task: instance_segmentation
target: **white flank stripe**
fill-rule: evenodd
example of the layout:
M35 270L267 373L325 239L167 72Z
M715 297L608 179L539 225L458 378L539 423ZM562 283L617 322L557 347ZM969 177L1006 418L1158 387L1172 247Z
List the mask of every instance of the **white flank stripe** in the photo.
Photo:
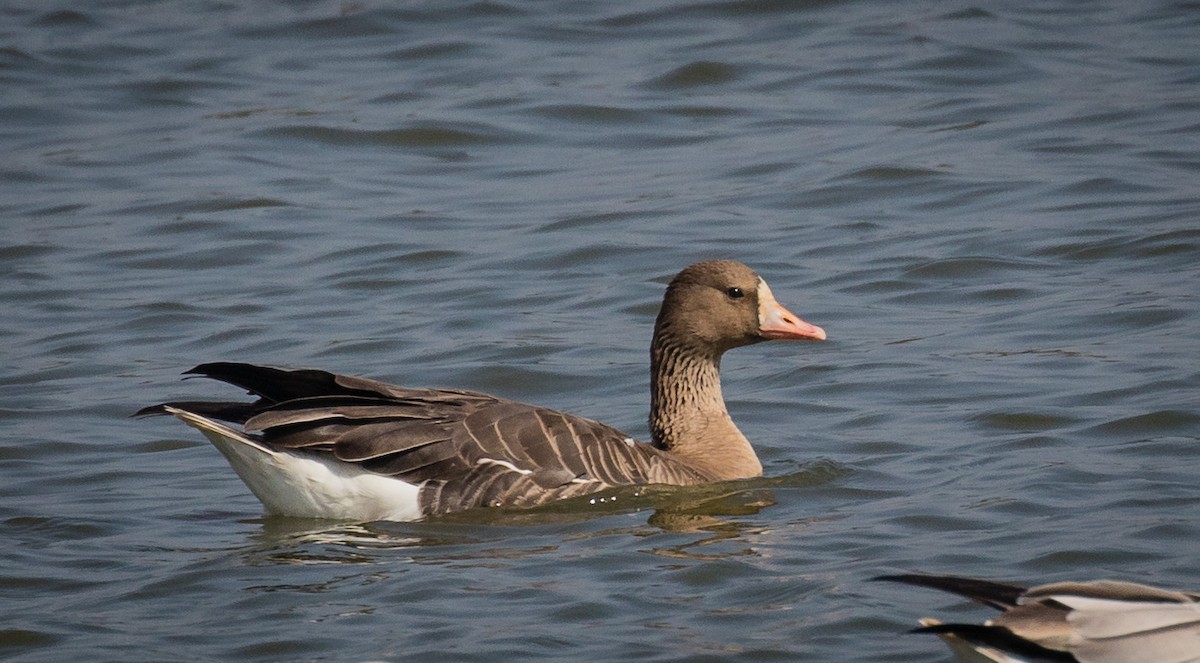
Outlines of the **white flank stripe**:
M534 473L530 470L520 469L510 462L498 459L488 458L480 458L476 465L481 465L485 463L499 465L505 468L523 475L528 475Z

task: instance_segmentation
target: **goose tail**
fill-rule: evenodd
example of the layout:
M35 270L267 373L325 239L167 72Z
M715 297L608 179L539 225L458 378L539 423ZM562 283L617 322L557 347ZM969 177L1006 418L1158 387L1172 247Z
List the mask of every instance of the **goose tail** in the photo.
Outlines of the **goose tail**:
M423 517L419 502L420 486L396 478L367 471L356 465L302 451L273 449L267 443L218 421L171 405L163 405L160 412L172 415L201 432L222 454L249 489L262 503L269 514L295 517L361 521L382 520L412 521Z

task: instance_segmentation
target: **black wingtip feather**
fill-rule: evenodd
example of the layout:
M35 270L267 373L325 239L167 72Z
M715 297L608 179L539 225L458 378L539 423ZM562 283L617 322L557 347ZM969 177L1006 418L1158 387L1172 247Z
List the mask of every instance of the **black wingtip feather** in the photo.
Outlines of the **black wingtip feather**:
M206 377L240 387L270 402L281 402L299 398L345 393L336 383L336 376L325 371L309 369L283 369L236 362L211 362L198 365L184 374Z
M140 409L131 415L129 416L132 418L137 418L167 414L166 408L166 404L159 404L155 405L149 406Z
M990 647L1003 652L1020 656L1024 660L1041 663L1062 662L1076 663L1077 659L1070 653L1046 648L1019 636L1004 627L973 624L941 623L912 629L909 633L930 633L940 635L952 635L972 644Z
M138 411L132 416L148 416L165 414L168 406L228 422L243 423L263 410L282 404L295 402L297 406L306 405L313 399L352 399L356 404L363 399L379 399L382 393L360 385L348 386L339 382L339 376L325 371L313 369L284 369L237 362L210 362L200 364L182 373L188 378L208 378L239 387L258 397L257 401L240 403L230 402L183 402L154 405Z
M177 409L210 418L233 423L243 424L250 418L263 409L264 404L262 400L248 403L244 402L217 402L201 401L171 402L149 406L134 413L132 417L140 417L167 414L168 407Z
M919 574L878 575L870 580L896 582L939 590L962 596L991 607L1002 610L1015 606L1019 597L1026 591L1026 587L966 577Z

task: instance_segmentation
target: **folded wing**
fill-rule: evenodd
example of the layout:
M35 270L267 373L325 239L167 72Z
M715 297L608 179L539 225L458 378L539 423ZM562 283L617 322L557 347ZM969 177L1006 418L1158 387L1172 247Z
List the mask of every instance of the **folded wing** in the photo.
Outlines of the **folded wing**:
M187 373L238 385L259 397L254 403L173 403L165 405L200 415L243 425L245 432L273 449L331 456L342 462L421 486L421 509L429 515L478 506L530 506L628 484L658 483L689 484L710 481L711 477L608 426L588 419L470 391L438 389L412 389L310 369L290 370L223 362L199 365ZM162 413L163 405L147 408L138 414Z

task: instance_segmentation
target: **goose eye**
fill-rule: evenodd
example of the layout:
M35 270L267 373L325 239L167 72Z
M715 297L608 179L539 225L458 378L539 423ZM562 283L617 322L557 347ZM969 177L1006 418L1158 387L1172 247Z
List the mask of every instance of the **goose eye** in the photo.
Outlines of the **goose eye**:
M742 289L737 287L731 287L726 290L726 293L730 298L737 299L744 297L744 293Z

